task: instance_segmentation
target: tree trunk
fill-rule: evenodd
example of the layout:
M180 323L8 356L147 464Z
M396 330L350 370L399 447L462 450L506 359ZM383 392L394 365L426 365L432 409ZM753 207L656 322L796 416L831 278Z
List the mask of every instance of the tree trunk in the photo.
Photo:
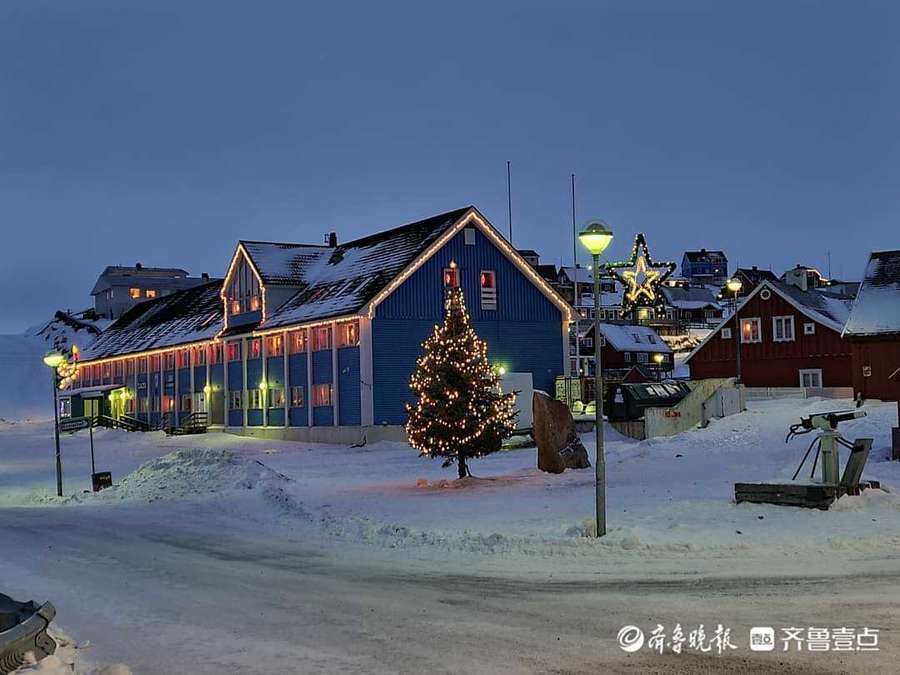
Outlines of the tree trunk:
M458 472L458 477L461 479L466 477L469 475L465 457L460 451L457 456Z

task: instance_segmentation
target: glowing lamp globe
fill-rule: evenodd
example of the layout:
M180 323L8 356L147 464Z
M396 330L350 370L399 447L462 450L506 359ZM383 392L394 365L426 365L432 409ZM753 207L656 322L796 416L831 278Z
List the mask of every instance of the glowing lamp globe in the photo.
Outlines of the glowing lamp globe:
M209 384L205 385L203 389L204 393L208 395L212 390L212 388Z
M737 278L732 278L726 281L726 286L731 292L736 293L740 291L743 285L741 280Z
M655 353L653 356L653 359L656 364L660 364L663 362L664 358L663 354L659 353Z
M588 225L578 236L579 240L592 255L599 255L603 253L612 241L613 237L613 233L603 223L595 222Z
M43 360L45 365L51 368L57 368L61 363L65 361L65 357L59 352L55 350L50 350L44 355Z
M261 381L259 384L259 389L262 390L266 390L268 387L268 385L266 381Z

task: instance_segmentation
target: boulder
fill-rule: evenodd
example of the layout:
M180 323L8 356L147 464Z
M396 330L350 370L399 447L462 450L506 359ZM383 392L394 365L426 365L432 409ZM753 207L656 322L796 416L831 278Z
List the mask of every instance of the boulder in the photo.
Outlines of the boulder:
M533 414L534 436L538 450L537 463L540 470L551 473L561 473L567 468L587 468L591 466L586 450L577 435L573 418L568 408L565 404L550 397L542 392L535 391L533 395Z

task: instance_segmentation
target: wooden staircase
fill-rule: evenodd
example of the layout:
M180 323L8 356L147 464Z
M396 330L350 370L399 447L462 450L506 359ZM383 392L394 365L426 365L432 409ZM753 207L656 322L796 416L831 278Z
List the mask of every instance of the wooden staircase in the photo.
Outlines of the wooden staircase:
M192 412L182 424L178 425L174 424L174 416L169 414L165 415L163 421L163 428L166 434L170 436L184 435L206 433L208 428L208 413L204 412Z

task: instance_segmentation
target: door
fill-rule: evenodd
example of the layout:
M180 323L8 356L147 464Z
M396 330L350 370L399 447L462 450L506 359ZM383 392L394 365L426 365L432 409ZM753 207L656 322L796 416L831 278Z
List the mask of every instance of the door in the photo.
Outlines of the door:
M194 411L199 412L208 413L207 405L206 396L205 392L194 393Z
M100 414L99 405L99 399L95 398L86 398L83 403L84 407L84 417L96 417Z
M804 388L819 388L823 387L822 378L822 369L802 369L799 371L800 381L800 386Z

